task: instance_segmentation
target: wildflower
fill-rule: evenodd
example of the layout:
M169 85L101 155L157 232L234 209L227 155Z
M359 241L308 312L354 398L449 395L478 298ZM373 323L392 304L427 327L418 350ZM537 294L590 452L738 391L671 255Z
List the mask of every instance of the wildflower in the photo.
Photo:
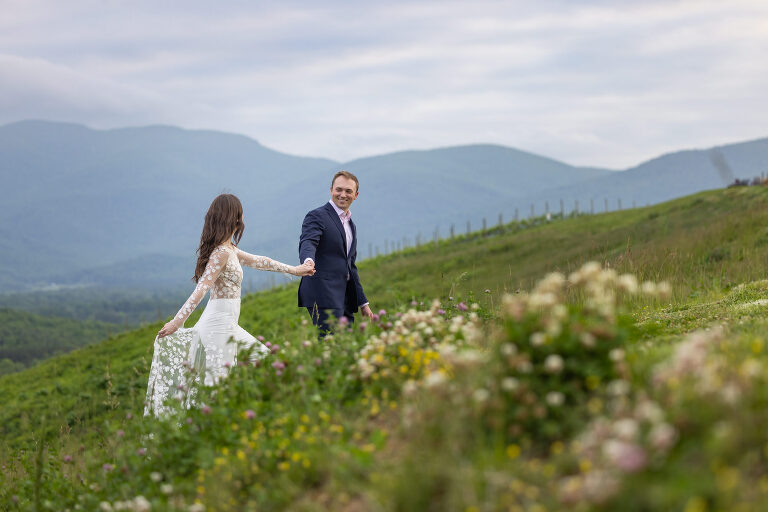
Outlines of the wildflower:
M141 447L137 449L137 454L140 456L145 456L147 452L147 449L143 447Z
M112 506L109 502L103 501L99 503L99 509L103 512L111 512L114 510Z
M624 351L620 349L612 349L609 354L610 359L614 362L618 362L624 360Z
M518 389L519 385L518 380L512 377L505 377L501 382L501 389L508 392L512 392Z
M207 405L204 405L201 409L201 413L205 415L207 415L211 413L211 407Z
M468 310L468 306L463 302L461 302L457 305L457 309L458 309L461 311L466 311Z
M230 368L231 367L231 363L229 362L225 362L224 365L226 368Z
M173 486L170 484L162 484L160 488L160 489L163 494L170 495L173 491Z
M148 512L151 508L151 504L144 496L140 495L133 499L133 504L132 509L137 512Z
M322 364L322 360L320 358L316 358L315 361L316 366L320 366Z
M150 479L154 482L156 483L161 481L163 478L162 474L158 472L151 472L150 475Z
M365 322L361 322L359 328L362 331L366 330L367 326L367 323Z
M188 424L192 424L193 423L193 419L190 417L189 416L186 420L187 425Z
M673 426L666 423L660 423L652 428L649 434L649 439L652 446L658 450L669 450L675 442L677 438L677 433Z
M632 441L636 438L639 431L639 427L636 421L630 418L623 418L614 423L613 430L617 437L625 441Z
M268 341L264 343L265 346L269 348L272 346L272 343Z
M476 390L473 394L473 397L476 402L481 403L487 401L490 396L490 392L485 389L481 388Z
M446 377L444 373L440 371L436 372L433 372L427 375L424 381L426 387L430 388L434 388L440 386L446 381Z
M264 342L265 338L263 337L265 336L260 335L256 336L256 339L260 342Z
M311 342L308 340L304 340L302 343L302 344L304 347L308 347L311 346Z
M72 462L73 459L71 455L65 455L63 458L64 462L68 463Z
M373 313L371 319L374 323L378 323L380 321L380 317L379 315L374 313L374 315Z
M378 315L381 317L385 316L387 314L386 310L382 309L380 311L379 309Z
M283 370L286 366L285 365L282 361L278 360L272 363L272 367L279 371Z
M443 309L441 308L437 310L437 314L442 316L446 314L446 311Z
M188 512L205 512L205 506L201 503L197 503L190 505L188 508Z
M643 448L635 444L616 440L609 440L604 444L603 451L606 456L616 467L625 472L630 473L638 471L645 467L647 463L647 456Z
M553 407L558 407L563 405L565 398L564 393L553 391L546 394L546 403Z
M541 332L536 332L531 335L530 340L532 346L536 347L544 345L547 341L547 335Z
M114 466L113 465L109 463L105 463L104 465L103 463L102 469L106 472L112 471L114 468Z
M515 459L516 458L520 455L521 451L520 447L516 444L512 444L508 446L507 445L506 452L507 456L511 459Z
M504 343L501 347L501 351L502 355L506 356L510 356L514 355L517 351L517 347L514 344L510 343Z
M271 353L275 353L279 351L280 349L280 345L276 344L275 344L270 347L270 349Z
M402 390L404 395L407 396L411 396L417 391L418 387L417 383L413 380L410 379L404 383Z
M341 316L338 321L341 326L345 326L349 324L349 319L345 316Z
M552 354L547 357L544 364L545 371L549 373L560 373L563 369L564 363L562 357L556 354Z

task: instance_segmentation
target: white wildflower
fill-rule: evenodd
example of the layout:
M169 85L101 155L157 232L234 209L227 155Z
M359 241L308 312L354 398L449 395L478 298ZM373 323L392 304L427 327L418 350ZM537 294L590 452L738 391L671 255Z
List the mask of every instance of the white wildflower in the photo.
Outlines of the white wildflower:
M652 428L649 434L649 439L652 446L658 450L666 450L670 449L677 439L677 432L674 427L673 427L667 423L659 423Z
M133 501L133 510L137 512L146 512L150 511L152 507L150 503L144 496L140 495L135 497Z
M579 338L582 345L590 350L596 346L596 340L595 336L588 332L581 333Z
M162 474L158 472L151 472L150 475L150 479L154 482L160 482L163 478Z
M447 381L445 374L442 372L438 371L434 372L428 374L424 380L424 383L427 388L435 388L440 386Z
M648 296L655 296L657 293L657 288L656 284L650 281L647 281L642 284L641 289L642 293Z
M165 483L161 485L160 489L163 494L170 495L173 491L173 486L170 484Z
M630 384L626 380L618 379L610 382L607 387L607 391L610 395L615 396L623 396L628 394L630 390Z
M636 439L639 432L639 425L633 418L624 418L615 422L613 426L614 434L619 438L625 441L633 441Z
M565 398L564 394L557 391L553 391L546 394L546 402L551 406L558 407L564 404Z
M509 392L513 392L517 390L519 386L518 380L512 377L505 377L501 382L501 386L502 390Z
M624 291L630 294L636 294L638 290L638 284L637 280L635 276L631 274L624 274L619 277L618 282L618 287Z
M473 394L473 398L476 402L481 403L487 401L490 396L490 392L485 389L482 388L475 390Z
M612 349L609 354L611 361L616 362L623 361L625 356L624 350L620 349Z
M564 362L562 357L556 354L552 354L547 357L544 363L544 369L549 373L559 373L563 370Z
M99 509L103 512L110 512L114 511L112 506L109 502L103 501L99 503Z
M188 512L205 512L205 506L201 503L197 503L190 505L188 508Z
M501 354L505 356L511 356L517 353L517 347L512 343L504 343L501 347Z
M546 344L547 340L547 335L541 332L534 332L530 337L530 341L532 346L537 347Z

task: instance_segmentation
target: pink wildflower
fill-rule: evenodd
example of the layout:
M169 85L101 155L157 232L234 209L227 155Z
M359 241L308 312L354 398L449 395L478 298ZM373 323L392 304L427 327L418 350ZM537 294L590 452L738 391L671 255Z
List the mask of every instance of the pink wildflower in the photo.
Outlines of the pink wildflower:
M379 310L378 314L381 318L381 316L385 316L387 314L386 310L382 309L380 310Z
M281 370L285 369L285 365L281 360L280 362L279 360L272 363L273 368L274 368L277 370Z
M345 316L341 316L343 317L339 318L339 324L343 326L345 326L349 324L349 319Z
M201 409L201 413L205 415L206 415L210 414L212 410L210 406L206 405L204 405Z
M270 346L270 349L273 354L274 353L278 352L280 350L280 346L277 344Z
M71 455L65 455L63 458L64 462L69 463L70 461L71 463L73 459Z
M243 415L244 417L245 418L250 420L255 418L255 413L253 410L249 409L250 410L246 410Z
M466 311L468 310L468 306L463 302L460 302L457 306L457 308L461 311Z

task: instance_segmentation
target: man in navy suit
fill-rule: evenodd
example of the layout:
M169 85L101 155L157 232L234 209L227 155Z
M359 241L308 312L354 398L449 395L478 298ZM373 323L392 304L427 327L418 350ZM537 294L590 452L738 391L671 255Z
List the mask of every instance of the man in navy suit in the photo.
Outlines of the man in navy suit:
M364 316L372 317L372 312L361 286L356 265L357 243L356 225L351 221L350 205L359 195L359 181L353 174L346 171L339 171L334 175L330 191L331 198L328 203L308 213L303 221L299 247L300 262L310 261L315 265L316 273L310 277L302 277L298 293L298 306L307 308L312 318L313 324L319 327L321 336L332 330L332 325L344 316L351 323L354 319L353 315L359 309Z

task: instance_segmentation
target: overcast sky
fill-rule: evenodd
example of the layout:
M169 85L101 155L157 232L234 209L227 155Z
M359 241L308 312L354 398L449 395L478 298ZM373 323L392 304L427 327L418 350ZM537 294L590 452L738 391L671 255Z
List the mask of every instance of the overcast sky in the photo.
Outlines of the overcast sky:
M300 155L323 156L341 161L399 150L485 142L503 144L575 164L624 168L669 151L768 137L768 0L462 1L245 1L0 0L0 124L31 118L78 122L97 128L165 124L246 134L273 149Z

